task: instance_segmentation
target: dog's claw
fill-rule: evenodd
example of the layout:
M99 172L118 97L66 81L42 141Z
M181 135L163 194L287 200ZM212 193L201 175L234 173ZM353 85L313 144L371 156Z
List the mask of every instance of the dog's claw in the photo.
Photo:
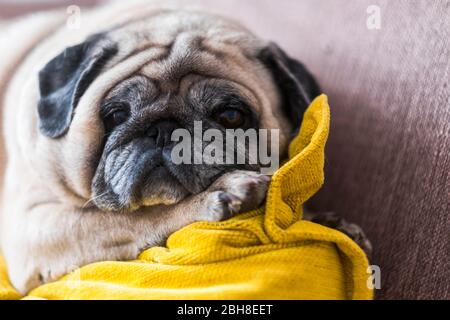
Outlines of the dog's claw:
M327 212L315 213L305 212L304 217L305 219L337 230L345 234L361 247L366 254L369 259L371 258L373 248L371 243L368 238L365 234L361 227L353 223L349 223L344 219L333 212Z

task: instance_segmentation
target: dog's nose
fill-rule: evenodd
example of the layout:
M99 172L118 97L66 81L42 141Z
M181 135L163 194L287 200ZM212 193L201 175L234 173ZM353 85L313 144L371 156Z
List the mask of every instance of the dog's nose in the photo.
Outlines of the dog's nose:
M179 127L177 123L173 121L168 120L164 120L158 122L154 124L149 128L147 132L147 136L155 139L155 143L157 147L164 147L171 144L171 138L173 131Z

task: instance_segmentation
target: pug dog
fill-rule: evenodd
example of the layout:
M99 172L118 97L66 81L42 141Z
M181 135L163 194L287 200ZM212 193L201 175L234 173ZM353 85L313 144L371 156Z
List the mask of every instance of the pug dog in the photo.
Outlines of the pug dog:
M263 204L270 178L260 173L258 165L174 164L171 159L172 133L180 127L192 133L194 121L201 121L205 129L214 128L223 132L228 129L278 129L280 153L286 152L289 141L298 131L303 114L313 98L320 94L319 87L310 72L276 45L260 39L236 22L207 13L181 10L158 10L143 13L116 24L101 31L95 22L83 41L65 45L64 31L53 31L41 39L10 80L3 105L3 132L7 161L4 169L1 231L2 247L11 282L20 292L25 293L41 284L55 280L77 267L98 261L135 259L144 248L163 244L170 234L195 221L221 221L239 213L257 208ZM61 46L66 48L50 56L50 52ZM351 234L360 236L362 231L358 229ZM89 19L95 21L95 13Z

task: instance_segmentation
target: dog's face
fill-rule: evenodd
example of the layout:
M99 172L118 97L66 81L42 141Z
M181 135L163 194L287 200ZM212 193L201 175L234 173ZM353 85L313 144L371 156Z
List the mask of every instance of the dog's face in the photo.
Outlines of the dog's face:
M79 148L78 159L85 159L91 173L82 175L89 180L90 189L89 196L101 210L134 210L143 206L177 203L188 196L203 191L216 179L225 172L238 169L257 170L258 164L174 164L171 155L175 144L171 134L177 129L185 129L194 136L194 121L201 122L203 132L208 129L217 129L225 135L226 129L280 129L280 152L285 149L289 138L297 130L307 105L319 92L314 80L301 64L289 58L277 46L264 44L242 28L230 22L203 14L182 12L164 12L146 21L134 22L111 31L91 37L85 43L69 48L46 65L40 73L40 88L41 98L38 109L41 134L56 141L63 139L69 130L78 130L83 126L72 127L73 116L79 111L78 105L86 92L100 76L144 53L154 51L147 60L125 76L115 77L95 108L95 122L102 130L89 137L97 147L85 154L85 148ZM59 141L59 148L71 148L73 154L74 143ZM63 177L67 181L75 177Z
M199 163L173 164L172 153L175 143L172 139L172 134L176 129L184 128L194 137L194 121L202 122L202 131L209 129L219 129L225 137L225 129L241 129L258 128L259 124L257 115L249 100L232 81L214 78L209 78L197 73L194 68L187 71L185 65L178 65L176 71L185 71L173 77L168 77L169 70L161 70L162 78L150 73L135 75L119 83L108 95L101 106L100 113L105 129L105 146L92 183L96 204L105 209L132 209L143 205L147 206L157 204L172 204L179 201L188 195L199 193L208 187L217 177L230 170L239 168L257 169L257 166L246 165L206 164Z

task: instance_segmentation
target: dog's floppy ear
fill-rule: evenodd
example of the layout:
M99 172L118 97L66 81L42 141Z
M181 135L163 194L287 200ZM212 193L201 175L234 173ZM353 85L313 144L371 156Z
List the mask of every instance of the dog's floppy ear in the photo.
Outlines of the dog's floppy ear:
M309 71L305 68L303 64L296 60L291 58L280 48L275 43L271 43L261 50L258 57L262 62L271 72L274 80L279 88L282 100L282 107L287 117L291 122L295 130L294 134L298 131L306 109L314 98L321 94L320 89L314 78Z
M96 35L90 37L83 43L67 48L60 54L47 63L45 67L39 72L39 82L40 98L38 106L39 126L41 133L51 138L57 138L66 133L70 125L76 105L88 87L99 74L109 59L117 53L117 45L106 42L106 44L100 42L104 37L100 35Z

